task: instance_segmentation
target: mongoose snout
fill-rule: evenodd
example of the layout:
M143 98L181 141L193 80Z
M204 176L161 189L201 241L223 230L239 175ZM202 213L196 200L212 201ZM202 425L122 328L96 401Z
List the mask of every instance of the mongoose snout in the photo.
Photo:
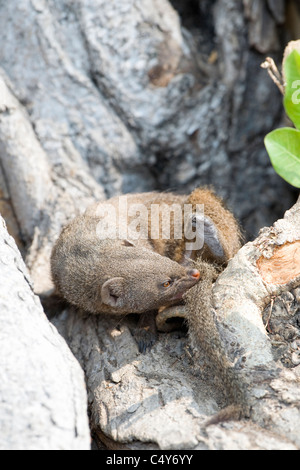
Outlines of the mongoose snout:
M186 274L172 282L174 283L173 292L175 291L175 294L172 294L168 299L167 297L162 305L172 305L182 299L184 294L200 280L200 272L196 269L187 269ZM170 287L170 281L167 281L167 286Z
M194 270L188 270L187 272L187 276L183 278L180 280L181 286L177 286L177 292L175 296L171 298L169 305L175 304L176 303L183 299L184 294L200 280L200 272L196 269L192 269Z
M200 278L200 272L196 269L195 269L188 271L187 275L188 274L191 277L195 279L197 282Z

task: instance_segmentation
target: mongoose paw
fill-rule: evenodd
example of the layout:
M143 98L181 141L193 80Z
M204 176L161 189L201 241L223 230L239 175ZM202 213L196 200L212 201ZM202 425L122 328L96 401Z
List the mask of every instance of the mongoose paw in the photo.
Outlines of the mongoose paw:
M218 231L212 220L208 217L199 214L192 217L192 227L198 232L198 236L202 239L202 243L206 244L214 255L217 257L224 257L224 250L221 242L219 238Z
M148 351L150 351L152 347L155 343L157 339L157 330L156 326L155 319L156 312L149 311L151 312L145 312L140 315L139 321L136 329L134 335L134 337L138 345L139 351L140 353L144 354Z
M134 337L138 345L139 352L143 354L145 354L149 351L150 351L152 347L155 343L157 339L157 335L151 331L147 331L147 329L146 328L140 329L142 328L138 328L135 333Z

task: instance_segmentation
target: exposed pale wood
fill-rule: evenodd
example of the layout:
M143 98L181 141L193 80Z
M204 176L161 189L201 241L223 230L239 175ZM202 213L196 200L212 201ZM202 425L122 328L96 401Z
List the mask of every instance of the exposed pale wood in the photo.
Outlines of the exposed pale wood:
M300 241L297 240L293 243L288 243L280 247L276 247L271 258L264 258L263 256L256 262L262 278L266 283L280 285L288 284L295 279L300 277Z

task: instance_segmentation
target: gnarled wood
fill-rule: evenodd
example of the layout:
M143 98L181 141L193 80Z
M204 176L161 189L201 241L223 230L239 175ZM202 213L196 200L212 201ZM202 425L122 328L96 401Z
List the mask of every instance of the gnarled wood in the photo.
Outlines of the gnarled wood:
M0 192L0 210L14 219L11 230L19 239L37 293L48 293L52 287L49 271L49 259L52 247L63 225L96 200L130 191L177 189L186 193L201 184L213 184L229 202L251 237L263 226L272 224L294 201L294 195L271 168L261 137L281 123L282 98L259 65L275 45L281 47L282 15L272 1L262 2L257 11L254 1L218 0L214 2L190 2L147 0L106 1L102 0L12 0L2 5L0 19ZM233 423L205 428L206 421L226 403L201 352L196 372L186 336L178 339L178 333L162 334L152 353L140 357L130 332L136 326L133 319L125 319L118 327L117 320L80 315L71 309L63 310L54 321L85 370L92 426L110 438L133 448L292 448L299 445L297 387L298 368L286 371L273 357L271 345L260 318L263 307L273 296L295 285L297 278L283 286L264 283L256 264L259 258L273 252L273 229L278 246L295 242L295 228L300 226L297 206L253 244L246 245L215 284L213 293L222 339L229 357L245 367L240 373L249 389L249 400L253 407L252 420L242 425ZM6 430L13 412L13 433L6 431L6 447L17 447L25 423L35 429L36 413L42 412L43 418L39 432L41 446L86 447L86 422L76 426L65 418L66 408L74 419L86 420L85 402L81 391L75 418L68 397L73 397L75 388L59 387L60 399L58 414L50 412L49 396L41 395L64 381L73 367L60 362L58 350L62 345L46 320L42 320L31 291L26 288L22 307L15 303L26 282L14 264L15 248L8 264L0 262L0 273L5 279L5 308L0 310L8 335L3 335L4 367L6 407L0 415ZM32 381L38 390L31 390L35 399L23 419L19 412L24 404L22 387L14 388L12 378L31 387L23 373L35 374L32 364L39 365L39 378ZM54 383L47 374L49 363L57 370ZM6 235L0 242L0 252L7 250ZM45 340L49 348L46 355L38 348ZM15 358L21 343L24 354ZM29 441L23 440L23 447L30 448ZM27 314L19 317L25 306Z

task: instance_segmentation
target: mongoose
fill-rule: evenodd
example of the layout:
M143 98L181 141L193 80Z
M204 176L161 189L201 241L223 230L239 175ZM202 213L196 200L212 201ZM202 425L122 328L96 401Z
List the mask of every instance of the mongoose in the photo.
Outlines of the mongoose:
M144 350L154 344L156 333L145 324L145 319L154 318L148 313L181 302L184 293L199 281L200 273L189 262L200 255L207 260L223 264L240 248L240 231L234 217L224 206L222 202L210 189L199 188L187 196L170 193L150 193L132 194L113 198L103 203L95 204L86 210L85 214L74 219L62 232L53 249L51 260L52 277L58 293L70 303L94 314L105 313L119 315L131 313L141 313L140 327L137 334L140 350ZM198 243L194 245L188 244L187 234L184 230L184 223L190 224ZM175 207L175 213L169 213L170 231L165 234L166 210ZM204 205L204 213L196 213L197 205ZM189 205L190 212L184 213L184 205Z
M70 303L84 310L95 314L104 313L119 315L131 313L143 313L136 336L140 351L144 351L154 343L156 338L155 325L149 312L157 311L161 306L168 306L179 302L182 298L183 294L199 280L200 274L196 269L182 266L168 258L143 247L137 246L127 240L100 240L96 232L99 218L87 215L83 215L76 218L64 229L53 249L51 260L52 276L58 293Z

